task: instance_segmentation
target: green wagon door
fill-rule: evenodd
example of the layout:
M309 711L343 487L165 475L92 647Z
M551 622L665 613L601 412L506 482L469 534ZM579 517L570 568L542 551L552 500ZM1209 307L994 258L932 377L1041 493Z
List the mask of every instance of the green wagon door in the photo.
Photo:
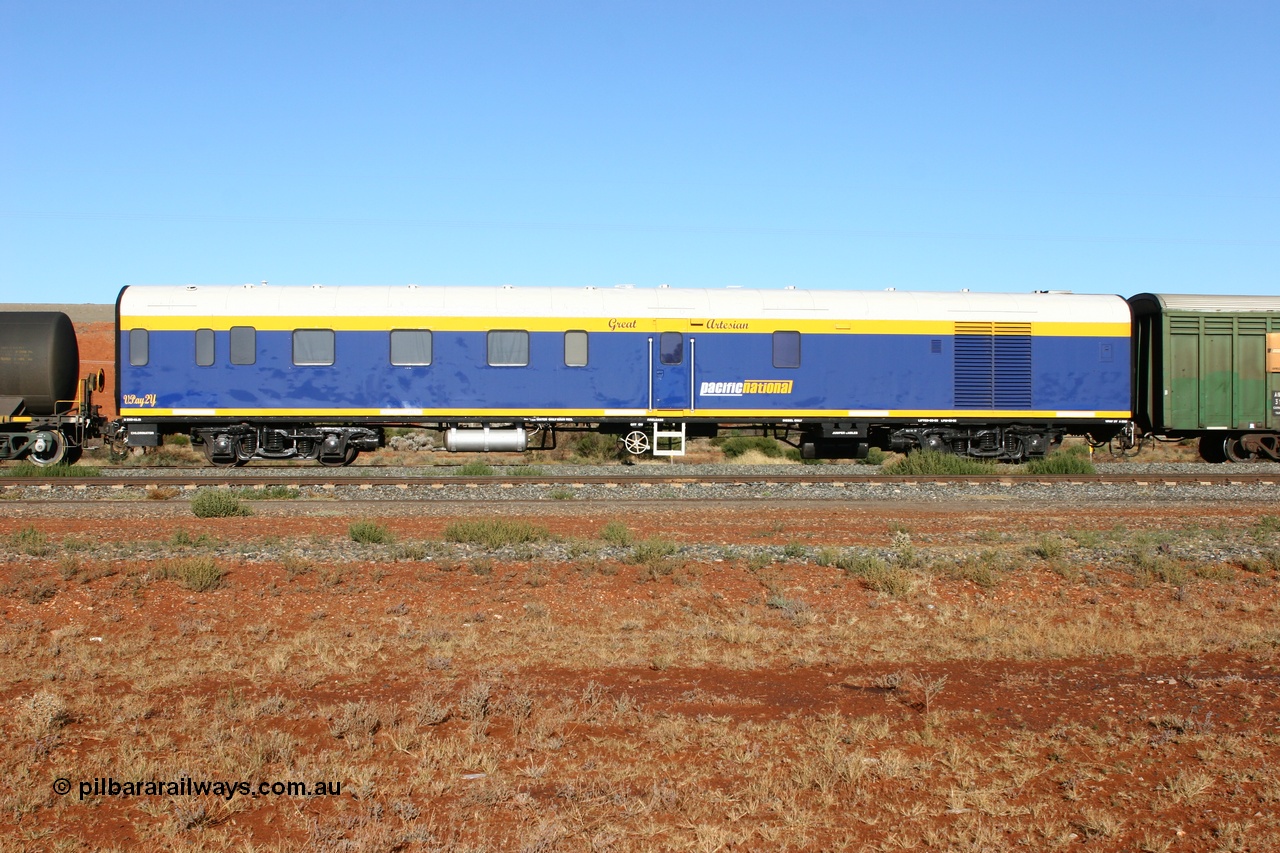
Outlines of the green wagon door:
M1265 428L1274 421L1272 396L1267 377L1267 318L1184 316L1170 315L1166 366L1168 392L1166 399L1167 428L1172 430L1223 429L1245 430Z
M1237 381L1235 399L1234 426L1239 429L1260 429L1268 426L1271 401L1267 386L1266 360L1267 340L1267 317L1252 318L1240 317L1237 321L1238 334L1237 341Z
M1167 383L1166 400L1166 429L1187 430L1200 428L1200 337L1199 318L1170 316L1168 347L1166 354Z
M1233 318L1204 317L1203 363L1200 386L1200 426L1207 428L1219 427L1224 428L1233 426L1232 407L1235 365L1233 339Z

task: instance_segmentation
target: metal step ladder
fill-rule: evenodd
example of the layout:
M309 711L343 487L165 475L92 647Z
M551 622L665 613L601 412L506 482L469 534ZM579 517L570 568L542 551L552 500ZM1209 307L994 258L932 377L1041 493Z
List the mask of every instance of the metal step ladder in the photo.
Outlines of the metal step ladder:
M653 423L653 440L652 453L654 457L672 457L685 455L686 433L686 425L681 421L678 430L662 430L660 423ZM670 447L663 448L659 439L671 439Z

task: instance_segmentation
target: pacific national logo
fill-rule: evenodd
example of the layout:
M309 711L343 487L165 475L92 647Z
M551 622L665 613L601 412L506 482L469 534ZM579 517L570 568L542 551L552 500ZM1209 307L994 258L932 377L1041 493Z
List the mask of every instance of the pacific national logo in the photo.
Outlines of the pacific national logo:
M720 396L733 397L764 394L780 395L791 394L793 385L793 380L745 380L734 382L702 382L700 388L700 396Z

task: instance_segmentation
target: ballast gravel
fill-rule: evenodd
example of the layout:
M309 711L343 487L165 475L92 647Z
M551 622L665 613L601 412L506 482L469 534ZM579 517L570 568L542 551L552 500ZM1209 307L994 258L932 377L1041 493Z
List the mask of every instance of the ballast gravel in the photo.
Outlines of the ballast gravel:
M878 480L879 466L825 464L805 471L842 479L829 483L770 483L768 479L800 471L792 466L708 464L583 466L558 465L538 466L539 474L561 478L561 483L485 483L483 478L468 477L461 483L457 468L445 467L253 468L237 469L194 468L181 473L189 481L170 498L175 502L191 496L204 480L223 481L240 473L246 476L287 473L301 500L409 501L442 502L577 501L890 501L953 502L966 499L997 498L1087 505L1142 502L1277 502L1280 498L1280 465L1238 466L1241 473L1276 473L1276 483L1163 482L1161 475L1208 473L1206 465L1193 463L1129 463L1098 466L1099 472L1148 477L1143 483L1110 484L1085 481L1052 483L1013 473L999 483L907 483ZM145 468L119 468L104 472L103 485L30 485L0 477L0 500L69 500L134 499L147 496L141 484L129 484L157 473ZM389 486L355 482L367 477L419 479L423 482ZM529 468L493 467L494 478L529 472ZM576 477L611 477L608 484L572 483ZM707 476L733 476L736 483L715 483L699 481Z

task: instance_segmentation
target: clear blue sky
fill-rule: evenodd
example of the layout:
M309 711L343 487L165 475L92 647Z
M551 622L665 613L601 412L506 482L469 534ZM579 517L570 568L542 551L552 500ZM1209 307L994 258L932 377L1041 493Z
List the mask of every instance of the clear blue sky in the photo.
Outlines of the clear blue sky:
M1280 3L1272 2L392 2L0 2L0 301L111 302L122 285L157 283L634 285L1025 291L1280 293Z

